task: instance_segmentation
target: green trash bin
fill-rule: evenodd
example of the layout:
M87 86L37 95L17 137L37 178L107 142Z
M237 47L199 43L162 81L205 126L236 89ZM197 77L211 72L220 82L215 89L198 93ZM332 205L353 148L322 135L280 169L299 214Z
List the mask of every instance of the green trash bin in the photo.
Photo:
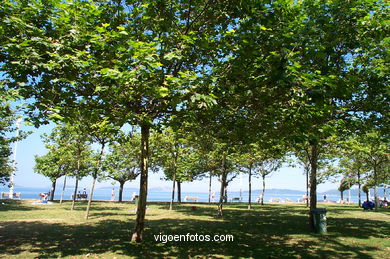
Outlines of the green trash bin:
M326 209L315 209L311 211L313 215L313 222L314 228L316 233L321 234L326 234L327 232L326 211L327 213Z

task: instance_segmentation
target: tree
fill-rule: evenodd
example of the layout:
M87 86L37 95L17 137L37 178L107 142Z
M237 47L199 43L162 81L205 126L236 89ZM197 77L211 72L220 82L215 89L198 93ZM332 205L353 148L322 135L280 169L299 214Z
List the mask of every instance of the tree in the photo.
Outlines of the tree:
M85 219L88 219L94 191L95 184L98 177L101 172L101 165L103 158L104 152L106 145L116 137L119 129L108 122L107 118L103 117L99 113L95 113L91 112L89 117L85 120L85 116L81 118L80 122L80 126L82 126L82 131L86 133L91 140L99 145L99 149L98 153L93 161L94 163L94 169L91 173L93 180L91 187L88 203L86 211Z
M344 199L343 196L343 192L350 189L356 182L355 181L353 178L343 178L340 182L338 189L340 192L341 201L345 200ZM348 203L350 202L348 199Z
M14 126L14 122L16 121L16 117L14 111L10 108L10 103L6 101L6 94L0 88L0 149L0 184L5 185L9 180L10 175L12 174L15 169L10 158L10 156L12 153L11 145L13 142L18 140L18 138L8 136L16 130Z
M60 1L52 0L48 4L34 3L28 5L18 2L6 3L7 18L4 22L11 28L2 39L7 43L1 52L4 62L3 69L14 82L13 87L25 89L24 94L26 98L34 97L30 107L36 114L31 113L38 123L43 123L49 114L72 117L72 113L67 110L68 106L85 107L90 110L100 106L106 113L112 123L138 125L141 129L141 165L140 196L135 229L132 240L142 241L146 205L150 128L169 120L172 113L186 109L185 101L191 101L192 96L203 99L202 95L196 95L195 81L204 73L203 69L207 67L211 51L220 31L225 31L227 27L234 19L225 19L226 15L234 14L230 9L233 5L220 2L164 1L147 1L125 2L109 1L99 4L76 0L64 4ZM23 47L8 38L21 40ZM25 67L26 62L32 64Z
M185 136L191 133L183 131L183 129L173 129L172 127L163 129L162 133L155 132L152 141L154 147L153 158L156 165L163 170L166 179L172 181L172 196L170 204L170 210L172 210L173 206L175 191L175 184L177 183L178 191L177 189L178 202L181 202L181 191L180 184L185 181L191 181L197 176L198 170L197 166L198 162L198 155L194 145L190 144L191 139Z
M302 5L303 19L296 31L296 42L301 42L297 52L294 56L288 69L290 73L296 76L293 80L297 87L296 94L293 94L290 102L292 106L286 110L284 123L285 127L289 121L295 121L295 125L287 126L291 129L289 139L307 144L310 148L310 210L316 210L316 194L319 151L321 147L327 144L327 139L333 135L344 136L349 134L349 130L357 130L350 125L355 125L355 121L366 121L374 113L378 115L381 111L359 105L355 96L359 96L359 102L368 103L369 100L361 95L361 83L355 75L351 65L358 60L354 58L353 50L358 49L364 44L358 39L370 31L369 20L376 19L381 15L377 8L383 3L368 1L303 1ZM313 228L312 212L309 221ZM375 41L383 36L375 35Z
M264 157L260 160L258 162L258 167L259 167L258 171L262 178L263 186L262 184L261 204L262 205L264 205L265 182L265 177L274 172L280 168L282 164L282 160L279 158L274 158L271 156L269 157ZM271 154L274 155L276 154Z
M375 205L375 210L377 210L379 201L377 191L377 186L382 183L387 183L390 178L390 174L388 168L389 163L390 159L389 152L389 142L387 137L382 135L377 131L371 131L362 136L360 136L357 143L355 142L360 150L363 160L366 164L371 172L368 177L372 180L373 185L374 189Z
M367 166L363 159L361 152L360 147L356 145L357 137L356 135L355 138L351 137L342 143L342 150L341 155L343 156L340 161L339 165L342 175L349 177L354 179L354 180L358 186L358 205L360 208L362 203L361 200L361 193L363 180L368 170Z
M47 177L49 177L52 182L52 185L50 193L50 200L53 201L56 188L56 183L57 179L63 176L67 173L67 164L63 158L65 154L59 149L51 149L46 155L40 156L35 156L35 163L34 171Z
M109 149L109 153L105 157L103 164L103 170L106 174L105 176L119 182L120 186L119 193L119 202L122 202L123 191L124 185L127 181L135 180L140 173L139 165L140 155L139 149L141 137L139 133L134 132L129 134L129 136L123 136L116 141L110 144Z
M237 177L239 171L237 166L238 162L238 157L235 151L234 147L230 147L224 143L218 143L214 138L213 144L205 146L201 149L204 155L199 158L203 160L202 165L204 166L202 172L212 172L213 175L219 176L220 186L220 195L217 212L217 217L223 217L223 203L226 203L228 199L227 196L227 189L230 182ZM203 136L210 140L212 138L209 136Z
M44 133L44 138L47 146L52 150L59 150L59 154L66 154L65 156L61 156L60 163L65 163L67 174L75 177L76 180L71 209L74 209L78 186L78 183L81 178L89 174L92 169L92 151L87 137L84 132L81 131L77 124L72 125L66 124L62 124L56 126L49 135Z

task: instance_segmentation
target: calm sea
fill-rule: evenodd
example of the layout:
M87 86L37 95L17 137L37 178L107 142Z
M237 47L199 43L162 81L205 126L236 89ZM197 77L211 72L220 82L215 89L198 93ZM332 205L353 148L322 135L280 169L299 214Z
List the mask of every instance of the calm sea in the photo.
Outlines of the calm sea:
M15 192L21 192L21 198L26 199L39 199L38 194L42 192L48 192L50 189L40 188L15 187ZM295 203L300 199L301 199L304 193L298 194L290 194L276 193L272 191L268 192L268 194L266 189L264 202L269 202L272 198L289 199ZM147 199L149 201L170 201L171 197L171 192L165 192L149 191ZM112 189L108 188L101 188L96 190L95 188L93 198L95 200L111 200L111 195ZM182 192L182 202L186 196L197 197L200 202L208 202L208 193L194 192ZM134 189L126 189L125 187L123 194L123 200L131 200ZM73 188L66 188L64 195L64 199L70 199L75 189ZM327 195L327 200L338 201L341 197L337 195ZM252 202L256 202L256 200L260 194L259 190L252 192ZM234 197L240 197L239 192L228 192L228 200ZM62 189L57 187L54 199L59 200L61 195ZM247 203L248 200L248 192L242 192L242 200ZM9 192L8 188L0 187L0 192ZM118 200L118 189L115 187L115 200ZM358 201L358 197L351 196L351 201L356 202ZM219 194L215 192L215 201L219 201ZM323 195L318 195L317 200L323 200ZM348 199L348 193L344 192L344 199ZM78 191L83 192L83 187ZM364 199L365 195L362 195L362 199ZM89 189L87 189L87 193L89 194Z

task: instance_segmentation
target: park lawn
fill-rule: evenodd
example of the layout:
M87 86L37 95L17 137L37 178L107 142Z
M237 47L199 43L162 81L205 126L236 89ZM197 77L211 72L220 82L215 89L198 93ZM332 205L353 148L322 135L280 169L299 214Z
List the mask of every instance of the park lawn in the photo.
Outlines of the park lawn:
M268 204L263 206L256 204L252 210L247 210L247 205L239 203L224 205L224 219L215 219L216 205L202 204L189 204L175 205L174 210L170 212L167 203L149 203L146 219L144 242L139 244L130 242L135 216L133 203L94 202L89 220L84 220L86 202L77 202L75 210L71 211L69 201L61 205L56 202L52 205L32 205L30 200L0 200L0 258L54 258L58 257L73 258L151 258L155 257L204 258L360 258L387 258L390 253L390 210L370 211L363 211L355 206L345 206L327 205L328 235L311 234L308 228L307 208L302 205L292 204ZM234 242L171 242L163 243L155 241L154 235L164 234L179 235L188 233L201 235L229 234L234 236ZM192 206L197 206L194 211Z

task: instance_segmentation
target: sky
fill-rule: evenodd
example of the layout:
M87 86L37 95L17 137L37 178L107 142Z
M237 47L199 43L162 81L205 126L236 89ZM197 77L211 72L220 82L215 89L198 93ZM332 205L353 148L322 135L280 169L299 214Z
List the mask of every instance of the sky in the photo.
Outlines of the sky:
M26 187L47 188L51 185L51 181L46 177L33 172L35 162L34 155L45 155L47 151L40 136L44 133L50 133L53 126L48 124L37 129L23 124L21 130L34 132L26 138L18 142L17 147L16 159L17 163L17 170L15 173L14 182L16 187ZM301 167L283 167L278 171L271 174L271 176L266 178L266 189L288 189L305 191L306 178ZM208 192L209 179L200 180L182 184L182 192ZM162 173L155 173L149 172L149 188L160 187L169 190L173 184L169 181L161 180L163 176ZM239 176L230 183L228 189L230 191L248 190L248 176L243 174L241 180ZM337 189L337 183L327 182L318 186L318 192L324 192L331 189ZM92 177L84 177L79 184L80 188L89 188L92 182ZM262 189L262 183L260 178L252 178L252 189L257 190ZM108 186L119 187L117 183L113 186L114 180L99 182L96 187L110 187ZM125 183L125 188L139 188L139 176L135 181ZM212 191L219 192L220 185L215 176L212 182ZM75 179L71 179L68 185L74 185ZM58 182L62 182L61 177Z

